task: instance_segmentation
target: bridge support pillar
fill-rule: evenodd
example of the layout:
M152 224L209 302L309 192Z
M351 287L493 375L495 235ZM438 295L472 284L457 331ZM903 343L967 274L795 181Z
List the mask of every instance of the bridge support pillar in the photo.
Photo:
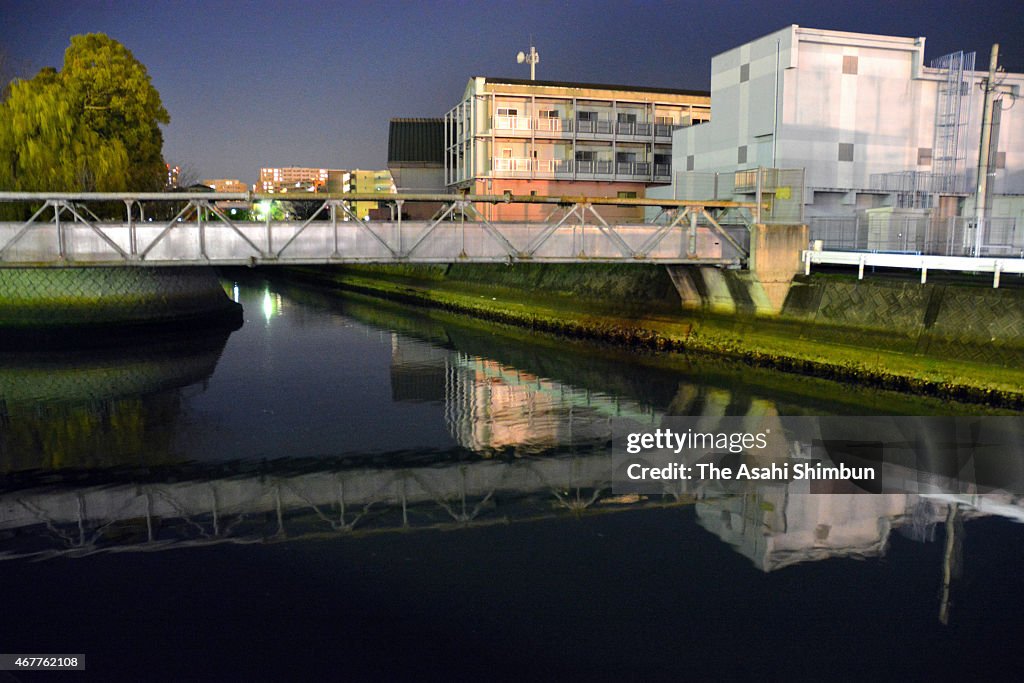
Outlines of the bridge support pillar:
M760 300L758 312L776 316L781 311L794 277L801 271L800 255L808 246L808 226L803 224L783 225L755 224L752 228L750 245L749 272L752 277L752 284L758 291L756 301Z
M750 246L749 269L745 271L725 270L712 266L668 266L668 272L681 299L684 310L697 310L726 315L739 314L770 316L778 315L783 307L794 277L801 269L800 255L807 245L807 225L767 225L757 224L752 227Z

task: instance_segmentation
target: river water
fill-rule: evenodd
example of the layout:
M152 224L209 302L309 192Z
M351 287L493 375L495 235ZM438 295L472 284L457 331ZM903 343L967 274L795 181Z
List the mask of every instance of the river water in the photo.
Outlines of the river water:
M225 287L245 307L245 325L232 333L197 333L81 353L25 352L0 354L0 653L84 653L87 680L335 680L414 677L661 679L693 676L813 679L871 676L945 680L1019 672L1024 556L1024 500L1009 496L951 502L912 494L797 495L781 486L660 496L615 495L607 464L611 420L624 417L653 426L666 416L957 414L972 409L786 376L722 362L647 354L528 334L238 273Z

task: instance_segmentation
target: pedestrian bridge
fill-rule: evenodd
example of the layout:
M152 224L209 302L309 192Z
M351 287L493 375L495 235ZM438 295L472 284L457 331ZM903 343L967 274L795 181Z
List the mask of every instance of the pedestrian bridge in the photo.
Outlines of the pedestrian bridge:
M749 256L749 228L758 221L756 204L744 202L495 195L360 194L291 196L279 194L229 193L48 193L0 192L0 207L25 206L29 220L0 222L0 267L243 265L281 265L355 263L543 262L548 263L632 262L744 266ZM274 220L271 210L259 221L233 219L231 207L268 206L268 202L302 202L308 219ZM360 221L349 207L354 201L374 201L391 207L392 220ZM489 218L501 204L524 204L530 215L545 216L530 221L500 221ZM428 204L434 215L426 220L403 220L403 213L413 204ZM607 217L624 212L620 207L632 207L635 223ZM99 217L117 212L124 217L114 220Z

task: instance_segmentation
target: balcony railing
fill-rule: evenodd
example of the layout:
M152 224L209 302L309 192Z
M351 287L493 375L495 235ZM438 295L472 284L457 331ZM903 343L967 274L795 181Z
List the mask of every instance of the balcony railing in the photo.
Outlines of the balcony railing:
M651 168L650 162L616 162L616 174L620 176L642 176L646 177L650 176Z
M579 133L611 134L613 130L611 121L603 120L579 120L577 123Z
M624 178L644 180L651 179L653 169L655 179L671 179L671 164L644 162L614 162L610 160L584 160L509 158L493 158L492 163L493 173L514 176L536 175L542 177L569 176L575 174L579 176L614 176L618 178Z
M650 137L652 132L652 124L644 122L625 122L619 121L616 126L616 130L619 135L628 135L635 136Z
M493 116L492 126L496 130L507 130L523 132L529 132L531 129L531 119L527 117L511 116Z
M531 159L527 158L494 158L492 164L494 171L503 172L524 172L528 173L532 170Z
M575 120L571 118L533 118L526 116L493 116L491 121L493 130L521 134L527 134L533 131L544 133L572 133L575 124L578 133L585 134L617 135L650 138L653 133L656 137L669 138L673 131L684 126L665 124L654 124L647 122L615 122L607 120Z
M535 130L546 132L572 132L573 128L573 120L566 118L538 118L534 120Z

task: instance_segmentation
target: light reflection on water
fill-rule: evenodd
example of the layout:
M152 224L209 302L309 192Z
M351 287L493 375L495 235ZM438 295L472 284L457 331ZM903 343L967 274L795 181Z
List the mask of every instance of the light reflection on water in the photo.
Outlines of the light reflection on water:
M1023 502L1016 496L946 499L909 494L801 496L778 484L742 492L669 497L617 496L610 491L609 422L619 416L656 426L664 415L767 415L873 410L871 393L860 404L824 406L816 395L803 399L790 388L776 393L717 375L630 361L620 353L577 345L516 342L485 328L461 327L356 301L340 301L299 289L241 282L230 289L245 307L246 324L228 338L178 340L96 354L0 357L0 470L7 476L0 497L0 559L74 557L118 551L366 535L402 530L481 527L549 517L571 518L628 509L649 510L677 506L694 511L692 520L765 572L829 558L876 558L884 556L895 532L919 542L951 538L933 577L943 576L936 615L948 622L966 521L988 515L1020 520Z

